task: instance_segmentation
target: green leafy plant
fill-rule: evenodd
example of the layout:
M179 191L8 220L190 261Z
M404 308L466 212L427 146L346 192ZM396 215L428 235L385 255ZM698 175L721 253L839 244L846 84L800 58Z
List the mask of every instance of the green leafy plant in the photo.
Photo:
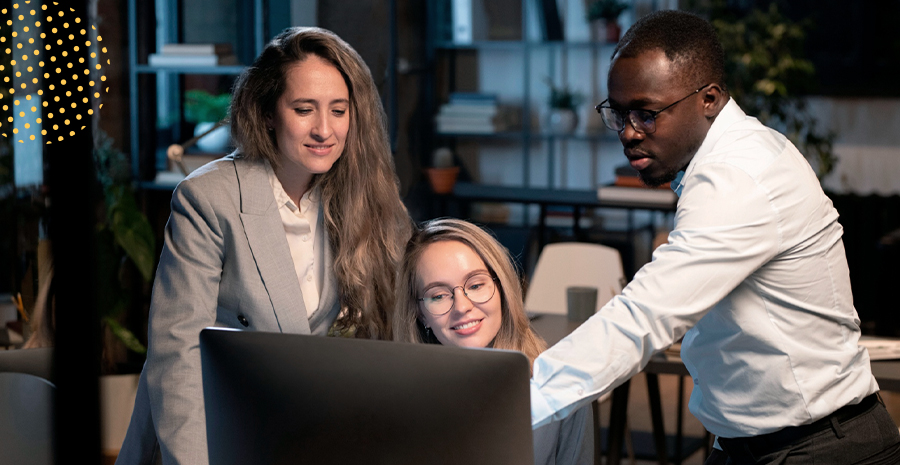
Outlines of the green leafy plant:
M201 90L187 90L185 94L184 113L185 121L196 123L203 122L218 122L226 117L231 100L231 95L226 93L225 94L213 95L208 92Z
M587 19L590 21L598 20L602 19L611 22L616 21L620 14L630 6L628 4L617 0L597 0L590 4L587 11Z
M128 349L140 353L146 353L146 349L132 332L119 323L118 319L130 305L132 296L137 292L131 289L130 270L136 269L142 281L147 284L152 279L155 262L155 238L149 222L138 206L130 182L129 166L126 155L114 148L112 139L101 131L95 139L94 158L97 177L103 192L103 205L98 216L95 238L97 257L97 297L101 321Z
M565 109L574 110L584 101L584 96L578 92L570 90L567 86L557 87L548 77L544 80L550 88L550 94L548 100L549 107L555 109Z
M785 17L774 2L766 10L754 9L748 13L729 9L725 0L714 1L709 11L712 23L718 32L726 54L726 68L727 84L730 94L747 113L756 117L765 124L780 130L807 156L820 179L832 171L838 161L832 148L836 134L832 131L823 131L817 127L817 120L808 110L803 94L810 91L809 84L815 82L815 70L812 63L804 58L803 47L809 22L796 23Z

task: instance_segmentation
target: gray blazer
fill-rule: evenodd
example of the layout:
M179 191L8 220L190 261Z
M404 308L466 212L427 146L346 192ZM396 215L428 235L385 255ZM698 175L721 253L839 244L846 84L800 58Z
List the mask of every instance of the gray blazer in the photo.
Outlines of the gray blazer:
M582 407L563 420L555 421L533 430L533 441L535 465L592 465L594 461L594 419L591 404Z
M308 319L283 226L264 165L231 155L198 169L178 185L173 194L170 217L166 227L164 245L153 288L150 312L148 356L140 380L131 422L117 464L154 463L157 443L164 464L208 464L198 333L205 327L218 326L246 330L325 335L340 310L338 288L331 266L327 265L318 310ZM333 262L320 211L317 239L324 249L326 265Z

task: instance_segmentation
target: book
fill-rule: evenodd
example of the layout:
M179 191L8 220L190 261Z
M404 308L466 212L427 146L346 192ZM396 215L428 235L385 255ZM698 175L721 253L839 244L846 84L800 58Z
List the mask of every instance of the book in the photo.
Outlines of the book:
M496 94L489 94L474 92L451 92L448 99L450 104L481 105L497 105L497 101L498 99Z
M639 174L637 170L636 170L628 164L623 164L615 168L614 174L617 176L625 176L638 177Z
M482 115L478 116L462 115L455 115L439 114L435 117L435 121L439 124L444 124L457 125L464 124L487 125L495 125L501 123L500 119L495 115Z
M469 134L493 134L499 131L491 124L478 124L462 123L458 124L444 123L438 123L437 130L440 133L447 133L454 134L452 133Z
M631 187L648 188L640 179L638 171L626 164L616 167L615 172L615 180L613 184L614 186ZM670 183L666 183L655 188L659 189L670 189Z
M451 0L452 36L452 42L460 44L467 44L473 42L472 5L472 0Z
M636 187L610 186L600 186L597 191L599 201L620 202L625 202L643 204L656 207L674 207L677 201L677 196L671 189L660 189Z
M499 110L499 106L495 105L465 104L450 104L442 105L439 111L440 114L451 115L479 116L488 115L492 116L497 114Z
M219 56L215 55L183 55L161 54L150 54L148 58L148 64L151 66L158 66L162 67L169 66L215 66L234 65L238 64L236 56L234 55Z
M557 4L557 0L541 0L541 12L544 37L546 41L564 41L563 28Z
M486 105L445 104L435 117L436 128L438 132L447 133L465 133L488 134L509 130L519 125L520 115L516 108L507 106Z
M517 41L522 39L522 12L523 4L522 0L485 0L483 4L485 10L487 21L487 40L510 40Z
M160 54L167 55L215 55L224 56L233 54L233 49L231 43L218 43L192 44L172 43L162 44Z

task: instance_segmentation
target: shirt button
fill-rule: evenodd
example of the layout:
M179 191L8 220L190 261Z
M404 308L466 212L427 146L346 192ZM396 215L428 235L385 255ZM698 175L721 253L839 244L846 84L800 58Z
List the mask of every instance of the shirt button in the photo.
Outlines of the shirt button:
M309 282L311 282L313 278L311 274L308 274L306 280Z
M693 378L693 381L695 385L699 385L700 383L698 378Z
M308 241L309 237L308 235L303 235L301 239L305 242Z
M581 389L579 389L578 388L577 393L579 396L582 395L583 395L583 390Z
M249 326L249 322L244 315L238 315L237 319L244 327L248 327Z

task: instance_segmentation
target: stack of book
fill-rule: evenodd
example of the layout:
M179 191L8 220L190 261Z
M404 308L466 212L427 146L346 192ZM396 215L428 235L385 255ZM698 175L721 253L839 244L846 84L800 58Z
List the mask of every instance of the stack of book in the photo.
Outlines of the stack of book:
M159 53L150 54L148 60L149 65L154 66L207 66L234 65L238 64L230 43L206 44L190 44L171 43L163 45Z
M648 188L641 182L637 172L629 164L616 168L615 173L616 177L613 185L598 187L598 199L602 201L634 203L655 207L673 207L677 201L677 195L670 189L670 182L656 188Z
M615 168L615 179L614 184L615 186L630 187L646 187L642 181L640 180L638 171L633 168L629 165L623 165ZM658 189L670 189L670 183L666 183L658 187Z
M513 108L502 106L498 104L496 95L476 93L451 93L448 103L441 106L438 114L435 118L437 132L445 133L491 134L506 131L514 128L517 124L518 113Z
M900 359L900 339L871 336L861 336L858 342L858 345L866 348L869 354L870 360L883 360Z

